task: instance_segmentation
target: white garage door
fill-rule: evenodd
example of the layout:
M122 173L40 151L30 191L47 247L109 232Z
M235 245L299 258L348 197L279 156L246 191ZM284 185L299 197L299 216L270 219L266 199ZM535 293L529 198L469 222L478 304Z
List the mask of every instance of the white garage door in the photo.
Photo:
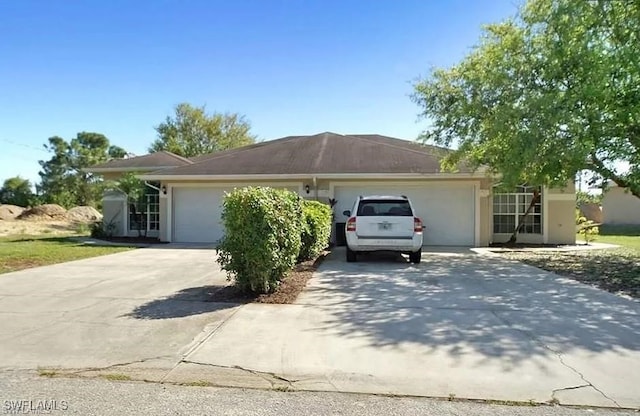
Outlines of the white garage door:
M351 210L356 199L360 195L406 195L411 201L418 217L422 219L425 226L424 245L474 246L475 237L475 196L473 183L465 183L451 182L449 183L431 183L418 186L398 185L371 186L366 184L343 186L336 185L334 189L334 196L337 200L336 211L336 222L346 222L346 217L342 214L344 210Z
M231 192L235 188L203 187L174 187L172 197L173 221L172 242L216 243L224 234L224 227L221 221L222 207L225 192ZM298 186L275 186L293 191L298 192Z
M187 242L210 243L216 242L224 235L224 228L221 222L222 203L225 191L229 192L233 189L215 188L201 188L177 187L173 190L173 233L172 242Z

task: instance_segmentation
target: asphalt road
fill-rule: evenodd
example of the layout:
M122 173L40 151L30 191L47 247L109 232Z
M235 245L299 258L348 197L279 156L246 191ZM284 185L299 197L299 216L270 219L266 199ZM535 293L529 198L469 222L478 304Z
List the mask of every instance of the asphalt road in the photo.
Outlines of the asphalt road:
M638 411L624 410L574 408L543 406L534 407L451 401L409 397L391 397L354 394L307 392L287 392L267 390L182 386L154 383L110 381L102 379L47 378L31 372L12 370L0 373L0 414L32 414L75 415L112 415L116 414L141 415L343 415L446 415L528 416L549 415L567 416L596 415L616 416L623 415L638 415ZM46 401L59 409L48 412L26 411L30 407L36 408ZM21 405L22 409L19 413L16 407Z

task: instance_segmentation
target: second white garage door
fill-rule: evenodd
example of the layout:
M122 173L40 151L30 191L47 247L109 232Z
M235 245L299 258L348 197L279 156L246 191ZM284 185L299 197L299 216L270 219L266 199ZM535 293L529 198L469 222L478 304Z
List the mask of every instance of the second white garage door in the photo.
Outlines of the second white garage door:
M173 191L173 234L172 241L176 242L215 243L224 235L224 228L221 222L222 203L225 191L231 191L231 189L220 188L182 187L175 187Z
M344 210L351 210L356 198L360 195L406 195L411 201L418 217L422 219L425 226L424 245L434 245L471 246L475 245L475 188L472 182L450 182L448 183L433 183L409 186L402 184L396 185L371 186L366 184L342 186L336 184L334 188L334 196L337 200L336 211L336 222L345 222L347 218L342 215Z

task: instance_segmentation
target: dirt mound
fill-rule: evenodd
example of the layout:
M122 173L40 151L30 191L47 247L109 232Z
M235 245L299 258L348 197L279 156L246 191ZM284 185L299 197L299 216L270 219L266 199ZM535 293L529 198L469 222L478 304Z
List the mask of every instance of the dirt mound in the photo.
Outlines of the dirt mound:
M16 218L24 212L25 208L19 206L11 205L0 205L0 220L11 220Z
M46 204L44 205L36 206L30 209L24 211L18 218L22 220L37 221L62 220L66 220L66 210L59 205L55 204Z
M66 216L68 220L76 222L88 223L102 220L102 214L94 208L89 206L77 206L67 211Z

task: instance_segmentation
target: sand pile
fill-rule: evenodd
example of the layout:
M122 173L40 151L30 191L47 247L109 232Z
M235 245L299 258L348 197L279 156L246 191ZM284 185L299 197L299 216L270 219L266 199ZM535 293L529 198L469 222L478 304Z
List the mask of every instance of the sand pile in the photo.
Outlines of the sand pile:
M66 214L66 218L71 221L77 222L86 223L94 222L102 220L102 214L94 208L89 206L78 206L68 210Z
M66 210L59 205L55 204L46 204L44 205L36 206L25 211L17 218L22 220L37 221L64 220L66 219Z
M0 205L0 220L11 220L16 218L24 212L25 208L19 206L11 205L6 205L2 204L4 205Z

